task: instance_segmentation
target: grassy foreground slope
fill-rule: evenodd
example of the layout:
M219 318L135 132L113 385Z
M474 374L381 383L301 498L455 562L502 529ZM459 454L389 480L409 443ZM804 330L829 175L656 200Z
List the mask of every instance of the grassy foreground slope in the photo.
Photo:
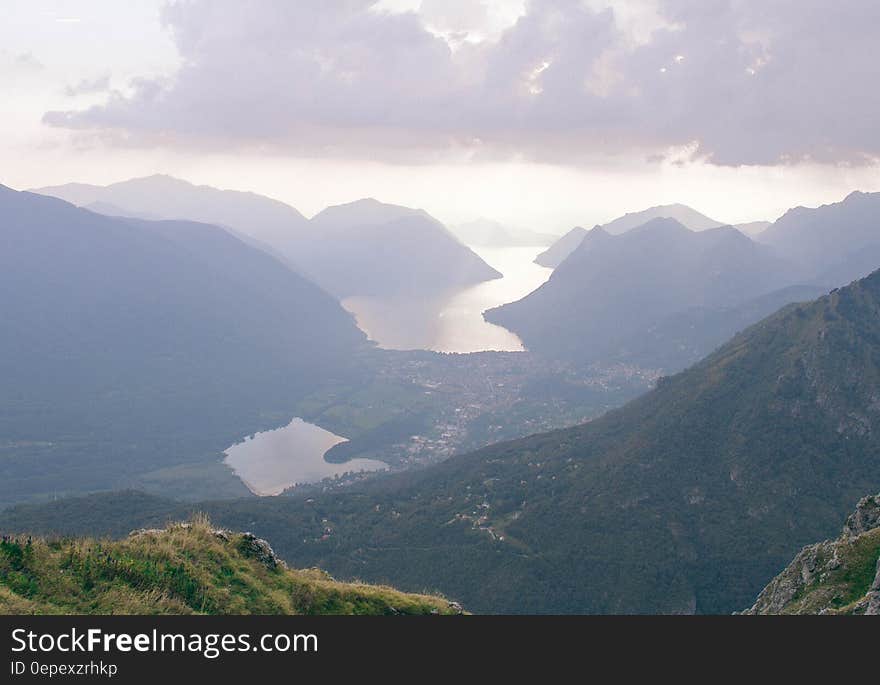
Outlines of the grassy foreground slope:
M0 614L234 614L461 614L459 606L438 597L403 593L387 587L336 581L320 569L292 570L279 560L267 543L250 534L215 529L202 517L189 524L170 524L167 528L136 531L120 542L82 538L53 539L5 536L0 543Z

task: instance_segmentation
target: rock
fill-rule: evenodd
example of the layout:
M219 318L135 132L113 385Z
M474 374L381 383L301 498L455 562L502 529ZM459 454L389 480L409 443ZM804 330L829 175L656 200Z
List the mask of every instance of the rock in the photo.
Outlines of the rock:
M272 548L266 540L258 538L253 534L249 532L242 533L237 543L238 550L246 557L251 558L256 560L271 570L281 567L286 568L285 562L278 557L274 552Z
M874 529L880 527L880 494L865 497L860 500L856 508L855 512L848 517L844 526L843 533L845 537L854 537Z
M878 558L876 570L874 579L870 589L872 591L880 592L880 558Z
M162 534L166 531L164 529L150 528L152 529L142 528L130 532L129 535L130 538L137 537L143 535L155 535Z
M742 613L751 614L807 613L826 614L848 613L880 616L880 494L860 499L854 512L847 519L840 538L804 547L791 563L765 587L752 607ZM854 588L850 568L864 569L865 551L878 554L875 573L870 588ZM844 605L840 600L854 595L861 597Z

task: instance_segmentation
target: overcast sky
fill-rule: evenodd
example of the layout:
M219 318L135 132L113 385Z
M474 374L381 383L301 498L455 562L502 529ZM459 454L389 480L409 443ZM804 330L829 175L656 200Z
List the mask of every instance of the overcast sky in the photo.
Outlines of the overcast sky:
M723 222L773 219L789 206L836 201L852 189L880 190L880 39L880 3L863 0L481 0L4 0L0 32L0 151L4 184L19 188L73 181L104 183L159 172L223 187L252 190L283 199L309 215L330 204L366 196L421 207L452 223L481 215L537 229L561 231L576 223L588 225L655 204L681 201Z

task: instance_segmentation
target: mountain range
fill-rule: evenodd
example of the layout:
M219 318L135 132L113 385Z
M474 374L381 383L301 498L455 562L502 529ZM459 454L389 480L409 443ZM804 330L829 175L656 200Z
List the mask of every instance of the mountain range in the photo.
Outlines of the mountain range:
M694 231L700 231L724 225L682 204L668 204L649 208L641 211L628 213L600 226L607 234L618 235L643 225L653 219L662 218L673 219ZM588 231L581 227L575 227L554 243L545 251L536 257L535 263L550 268L556 268L578 247Z
M373 199L366 199L325 209L310 220L310 237L304 244L295 246L286 252L292 260L303 259L303 271L333 294L342 297L353 295L431 294L501 277L500 273L487 264L471 250L459 242L445 226L424 211L379 202Z
M420 471L399 474L344 492L266 499L203 503L198 507L229 528L252 522L257 533L271 538L285 558L320 566L341 577L356 577L406 588L437 587L477 612L622 613L728 613L751 605L761 588L806 544L830 536L864 493L880 490L880 403L880 271L809 303L790 305L742 332L689 370L660 380L653 391L586 424L488 447ZM181 505L128 492L6 510L0 520L5 530L76 532L78 528L112 533L182 513Z
M0 501L119 486L153 473L168 491L241 494L241 484L224 470L206 444L256 429L272 419L265 412L287 410L291 401L330 373L349 364L353 352L366 346L366 337L334 298L262 250L249 246L221 227L186 221L150 221L103 216L54 198L0 187L0 314L5 332L0 338L0 474ZM161 471L188 461L191 471Z
M775 249L777 253L799 266L802 272L801 280L811 280L833 286L842 285L865 275L880 265L880 193L866 193L855 191L839 202L813 208L799 207L791 209L758 235L757 239Z
M227 227L267 247L300 272L336 296L388 294L399 292L433 293L500 277L498 273L458 240L438 221L422 210L391 205L368 199L328 208L309 220L292 206L257 194L199 186L168 176L157 175L103 186L76 184L41 188L34 191L107 213L152 218L192 220Z
M676 371L698 360L736 332L787 303L809 299L830 288L845 285L872 272L880 263L880 193L852 193L840 202L813 209L795 208L750 238L731 226L694 232L670 231L671 220L654 220L614 237L601 227L580 236L576 228L566 239L580 246L562 260L547 283L521 300L487 311L484 318L518 333L529 349L546 354L598 361L618 361ZM539 259L554 261L562 254L553 247ZM663 224L667 226L665 235L658 231Z
M592 361L626 357L626 351L639 345L670 316L690 311L736 307L752 299L790 284L789 266L776 256L770 248L757 244L730 226L694 232L673 219L660 218L616 236L598 227L589 232L575 251L558 266L545 284L519 301L486 311L486 320L514 331L529 349L550 356ZM720 333L709 338L716 346L727 337ZM711 351L698 346L699 356ZM637 355L631 361L643 361Z

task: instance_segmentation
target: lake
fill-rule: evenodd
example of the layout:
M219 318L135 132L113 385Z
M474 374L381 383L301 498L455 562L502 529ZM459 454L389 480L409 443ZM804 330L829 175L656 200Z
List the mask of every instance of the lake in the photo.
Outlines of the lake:
M524 346L518 336L499 326L486 322L481 315L485 310L520 299L545 283L553 270L533 264L533 260L546 246L492 248L472 246L473 251L502 274L502 278L439 295L431 299L407 297L349 297L342 301L343 306L355 316L359 327L383 349L427 349L441 352L522 351Z
M227 449L225 462L254 494L262 496L279 494L293 485L317 482L325 478L349 472L385 470L388 464L377 460L357 458L341 464L330 463L324 460L324 455L331 447L347 439L295 417L288 425L274 430L260 432Z
M503 274L503 278L448 292L429 299L422 297L353 297L344 299L342 305L354 314L361 329L381 347L388 349L425 349L444 352L523 351L523 346L516 334L483 320L482 312L490 308L520 299L544 283L553 271L535 264L533 260L545 247L536 246L496 248L471 247L479 256ZM277 495L295 484L311 483L348 472L385 470L388 466L384 462L370 459L354 459L341 464L328 463L323 456L328 450L346 439L296 417L287 426L258 433L227 449L225 462L255 495Z

